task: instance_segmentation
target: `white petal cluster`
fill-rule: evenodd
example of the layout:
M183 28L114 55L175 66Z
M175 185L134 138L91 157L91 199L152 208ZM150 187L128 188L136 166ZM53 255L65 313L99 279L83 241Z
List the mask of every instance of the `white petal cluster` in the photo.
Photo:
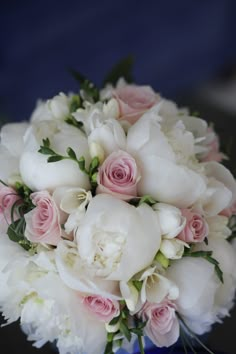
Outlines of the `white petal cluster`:
M187 109L179 109L176 104L159 96L148 86L127 85L124 80L120 80L116 87L109 85L101 91L99 101L95 103L84 94L72 96L62 93L46 101L39 102L29 122L5 124L0 132L0 221L5 223L0 235L0 307L8 323L20 320L22 329L35 346L40 347L49 341L57 346L60 354L102 354L106 345L108 331L114 336L113 351L117 351L120 343L131 351L135 336L132 332L130 345L120 327L125 317L130 328L135 324L134 318L147 323L144 333L150 335L156 346L171 346L179 337L179 324L176 312L194 333L201 334L209 330L213 324L227 315L232 307L236 286L236 256L230 240L235 223L233 216L225 216L227 211L232 210L236 199L236 184L231 172L218 161L222 153L216 150L211 154L213 141L209 139L209 128L205 120L191 116ZM26 233L17 235L22 224L26 231L29 224L33 236L30 240ZM113 326L104 320L118 314L123 314ZM53 242L44 227L47 222L51 229L58 242ZM72 110L75 96L79 105ZM128 317L121 312L125 309L129 311ZM224 282L219 279L221 270ZM12 201L18 195L17 204Z

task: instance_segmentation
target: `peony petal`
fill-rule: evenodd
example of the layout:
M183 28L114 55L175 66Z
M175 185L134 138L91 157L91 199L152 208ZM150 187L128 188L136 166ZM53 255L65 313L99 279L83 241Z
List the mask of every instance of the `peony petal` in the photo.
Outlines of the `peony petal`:
M141 174L142 178L138 184L138 194L141 195L149 194L155 199L161 202L168 203L180 208L185 208L192 205L195 202L203 195L206 189L205 181L200 175L184 166L180 166L163 158L151 155L146 157L140 161Z

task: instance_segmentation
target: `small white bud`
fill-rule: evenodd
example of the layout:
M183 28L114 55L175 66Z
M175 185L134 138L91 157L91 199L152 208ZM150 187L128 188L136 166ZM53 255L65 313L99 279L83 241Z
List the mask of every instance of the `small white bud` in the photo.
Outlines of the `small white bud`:
M89 145L89 149L91 158L93 159L94 157L98 157L100 163L102 163L104 161L105 155L103 148L99 144L95 142L91 142Z

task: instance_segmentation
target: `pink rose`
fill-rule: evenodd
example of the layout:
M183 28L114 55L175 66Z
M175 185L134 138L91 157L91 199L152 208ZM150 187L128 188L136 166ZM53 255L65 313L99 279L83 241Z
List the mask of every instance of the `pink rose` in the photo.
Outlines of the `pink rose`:
M128 85L123 87L116 89L113 94L117 100L119 105L120 115L120 119L126 120L132 124L136 122L144 113L158 102L159 98L157 94L153 91L151 87L147 86Z
M113 300L113 301L107 298L103 298L102 296L96 295L88 295L83 298L82 301L86 308L90 311L102 321L108 323L115 317L116 317L120 314L120 310L118 301Z
M201 160L203 162L207 162L212 161L221 162L225 157L226 156L222 153L220 151L219 137L211 127L209 127L208 130L206 138L206 145L208 149L208 152L202 155Z
M133 157L127 153L120 150L109 155L100 167L98 174L98 182L97 193L104 193L111 194L120 199L124 200L128 200L133 198L137 196L137 184L140 178L139 170Z
M47 191L42 191L40 192L36 192L31 194L31 198L33 203L36 207L25 215L26 225L25 236L29 241L39 243L44 243L52 245L57 245L61 238L60 214L55 202L51 196Z
M150 303L146 302L140 311L138 315L143 321L147 321L146 325L144 329L145 333L153 342L157 347L168 347L175 343L178 339L179 335L179 323L175 313L176 308L173 302L169 300L165 299L160 303Z
M209 228L208 230L208 225L205 220L200 213L195 212L191 211L188 209L182 209L182 214L186 219L186 224L184 228L177 237L178 238L183 241L189 243L194 243L203 242L204 238L208 235Z
M9 224L11 224L12 220L11 219L11 210L13 206L16 202L20 202L16 204L20 204L21 200L20 196L17 193L13 188L0 184L0 231L5 233L7 231ZM13 215L13 219L16 220L19 216L16 212Z

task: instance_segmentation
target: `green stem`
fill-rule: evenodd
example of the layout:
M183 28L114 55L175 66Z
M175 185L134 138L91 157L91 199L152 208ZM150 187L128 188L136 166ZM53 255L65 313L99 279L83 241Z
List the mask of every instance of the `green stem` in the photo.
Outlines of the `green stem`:
M142 336L138 335L138 341L140 352L140 354L145 354L142 340Z

